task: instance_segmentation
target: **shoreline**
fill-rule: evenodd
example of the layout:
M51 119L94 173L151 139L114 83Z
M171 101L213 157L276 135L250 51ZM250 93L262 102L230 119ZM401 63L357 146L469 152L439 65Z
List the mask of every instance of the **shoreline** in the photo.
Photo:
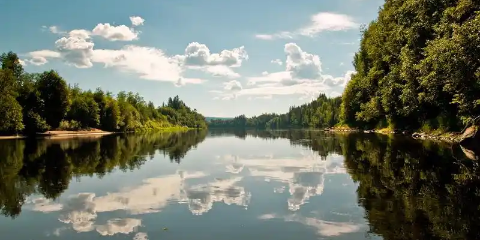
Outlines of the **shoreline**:
M49 131L41 133L37 133L33 135L30 136L26 135L14 135L0 136L0 140L25 139L28 138L43 138L47 139L58 138L65 138L86 137L95 137L108 135L117 133L116 132L98 131L91 131L85 130L83 131Z
M462 133L453 132L435 133L416 132L395 130L385 129L380 129L364 130L349 128L336 128L332 128L324 129L324 131L329 132L361 132L367 134L374 133L386 135L401 135L414 138L412 139L425 140L439 141L453 143L459 143L462 139Z
M41 133L37 133L33 135L10 135L0 136L0 140L6 140L25 139L30 138L53 139L68 138L91 137L100 137L113 134L126 133L141 133L154 131L163 132L177 132L193 130L195 128L173 127L158 129L141 129L137 131L125 132L111 132L99 130L89 131L90 130L70 131L49 131Z

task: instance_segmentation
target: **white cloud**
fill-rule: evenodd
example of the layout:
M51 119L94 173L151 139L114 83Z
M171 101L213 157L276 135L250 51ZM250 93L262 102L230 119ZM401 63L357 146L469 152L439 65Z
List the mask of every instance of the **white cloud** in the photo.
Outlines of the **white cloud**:
M222 77L236 78L240 77L240 74L237 73L230 68L230 67L222 65L218 65L214 66L200 67L199 69L203 71L211 74L216 77ZM194 68L189 68L192 69L196 69Z
M144 19L138 16L132 16L131 15L130 20L133 26L136 26L143 25L145 21Z
M76 36L71 36L67 37L63 37L56 41L55 44L56 47L61 56L68 64L73 65L78 68L87 68L92 67L91 59L93 52L94 43L84 38Z
M222 91L210 91L212 92L220 94L221 96L213 99L215 100L219 99L224 100L229 100L234 99L236 98L238 93L242 91L243 88L241 83L239 81L235 80L230 80L232 81L224 82L223 84L224 86Z
M281 216L274 214L265 214L258 217L261 220L282 219L286 222L297 222L312 228L316 230L317 235L324 237L330 237L339 236L345 234L357 232L361 230L364 225L354 223L350 222L339 222L327 221L315 218L299 216L298 214L294 214L285 216Z
M63 34L66 32L61 31L58 26L54 26L55 25L51 26L48 26L50 27L44 26L41 28L48 29L51 33L58 34Z
M200 84L205 82L207 80L195 78L179 78L175 83L174 85L178 87L185 86L183 85L190 84Z
M248 56L243 46L229 50L224 50L219 53L210 53L209 48L205 44L201 44L197 42L192 42L186 47L184 55L179 56L183 61L185 65L190 66L210 66L221 65L233 67L238 67L241 65L242 61L248 59Z
M248 54L243 46L229 50L223 50L219 53L211 53L209 48L204 44L196 42L191 42L186 48L183 55L176 55L175 57L186 69L199 70L212 74L214 76L222 76L232 78L241 77L238 73L234 72L231 68L240 67L243 61L248 59Z
M112 219L107 221L107 224L103 225L99 225L95 228L99 234L103 236L110 236L118 234L128 234L134 232L141 224L141 220L139 219L127 218L123 219Z
M139 32L137 32L133 29L130 28L125 25L113 26L108 23L104 24L100 23L92 30L92 34L100 36L111 41L132 41L138 39L138 36Z
M222 202L227 205L235 205L244 207L246 209L250 203L251 195L248 191L247 193L244 188L235 185L242 180L242 177L234 177L236 178L221 179L217 179L213 182L208 184L193 186L185 189L181 202L187 203L192 214L197 215L201 215L211 210L215 202Z
M322 72L320 59L318 55L310 54L302 50L297 44L293 43L286 43L284 50L287 56L286 63L286 71L289 71L291 74L293 79L316 79L320 78Z
M84 29L74 29L76 30L71 30L68 35L71 37L73 37L85 39L89 39L91 34L93 34L89 31Z
M284 187L288 187L288 191L291 196L287 201L289 210L294 211L299 210L301 206L307 203L311 197L322 195L325 183L325 175L334 174L346 174L346 170L343 165L343 158L337 155L332 155L324 159L316 154L313 150L308 152L301 152L297 156L285 158L276 158L274 155L241 157L237 156L233 157L228 155L222 157L223 162L231 162L241 166L249 171L251 176L263 178L266 182L280 182Z
M250 99L270 99L274 95L300 95L303 100L308 99L308 100L316 98L321 91L330 96L337 96L349 79L352 72L347 72L345 77L335 78L329 75L324 75L322 71L322 65L319 56L305 52L296 43L286 43L284 49L286 55L285 66L285 70L277 72L269 73L265 71L259 76L248 77L246 87L236 92L234 96L228 91L224 90L212 93L216 94L218 99L232 99L241 96L250 96Z
M283 66L283 64L282 60L278 59L274 59L276 60L273 60L270 62L281 66L282 64Z
M256 38L264 40L283 39L291 39L297 36L301 36L314 37L319 33L325 31L339 31L358 28L359 24L358 24L349 16L342 14L325 12L321 12L314 15L310 17L310 23L305 26L291 32L289 31L283 31L278 33L270 34L259 34L255 35Z
M182 75L187 70L200 70L216 77L239 78L240 74L231 69L240 67L243 61L248 59L248 54L243 46L227 50L223 50L218 53L211 53L209 48L204 44L192 41L185 49L184 54L169 56L161 49L150 47L131 45L126 45L119 49L95 49L94 36L99 36L112 41L131 41L137 39L139 32L124 25L113 26L108 23L100 23L91 31L83 29L73 29L55 42L56 51L44 50L30 53L31 59L24 59L25 64L43 65L47 63L49 58L60 58L70 65L80 68L90 68L95 63L103 64L107 68L114 68L120 71L138 74L143 79L172 82L175 86L182 86L186 84L198 84L206 81L198 78L187 78ZM145 19L133 15L130 19L134 26L142 25ZM39 54L47 52L52 54Z
M61 56L62 55L58 52L53 51L49 50L41 50L37 51L31 52L28 54L31 58L30 59L26 59L25 62L25 63L29 62L28 63L39 66L39 65L43 65L47 63L48 63L48 58L60 58Z
M151 80L168 81L176 83L181 77L181 68L176 60L167 56L162 50L154 48L136 46L134 45L128 45L119 50L94 50L92 57L92 61L105 64L105 67L112 67L125 72L132 72L140 75L140 78Z
M106 224L100 225L95 223L99 214L122 210L131 215L135 215L161 212L167 205L173 201L188 205L188 208L192 214L199 215L211 210L216 202L228 205L236 205L247 208L251 198L251 194L242 187L235 185L243 179L241 177L222 179L216 179L212 182L200 185L189 186L187 180L202 178L208 176L201 172L186 172L180 171L175 174L152 178L144 180L141 184L123 189L101 196L97 196L93 193L82 193L72 196L57 207L51 207L35 208L32 210L42 212L46 210L51 213L55 211L59 213L59 221L71 225L74 230L78 232L88 232L96 230L100 234L104 236L119 234L128 234L135 231L141 225L141 221L135 218L117 219L110 219ZM137 235L135 239L146 239L146 234ZM48 205L57 206L57 204L47 202L43 205Z

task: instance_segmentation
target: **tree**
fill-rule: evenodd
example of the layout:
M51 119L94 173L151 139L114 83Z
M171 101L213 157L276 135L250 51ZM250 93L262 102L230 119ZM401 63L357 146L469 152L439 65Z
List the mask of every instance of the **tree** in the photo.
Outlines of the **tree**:
M37 83L41 98L43 100L45 109L43 117L46 119L47 124L53 128L57 128L67 113L70 105L68 88L66 82L59 76L57 72L50 70L52 71L47 71L41 74L39 78Z
M11 70L7 69L0 69L0 128L0 132L9 133L17 133L24 129L23 121L22 116L22 108L14 96L16 92L14 87L15 85L15 79L13 75Z
M15 79L19 80L21 77L24 71L23 67L21 64L20 60L17 55L17 54L10 51L10 52L1 54L0 57L0 61L2 65L2 69L7 70L5 69L11 70Z

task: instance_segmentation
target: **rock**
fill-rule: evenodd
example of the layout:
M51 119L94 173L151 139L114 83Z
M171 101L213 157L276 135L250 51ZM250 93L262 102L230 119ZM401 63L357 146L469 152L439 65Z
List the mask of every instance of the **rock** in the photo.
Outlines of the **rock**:
M480 143L480 132L479 134L480 127L478 126L471 126L465 130L461 137L460 144L464 146L479 145Z
M474 152L476 151L469 149L467 149L460 145L461 149L464 153L466 157L472 160L479 160L479 155Z

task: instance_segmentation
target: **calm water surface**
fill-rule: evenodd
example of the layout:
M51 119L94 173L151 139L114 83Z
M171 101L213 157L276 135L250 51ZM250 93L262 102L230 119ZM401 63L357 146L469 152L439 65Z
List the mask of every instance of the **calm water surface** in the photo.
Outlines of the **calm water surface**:
M209 132L166 133L161 134L108 136L102 138L59 140L0 141L0 239L38 240L45 239L150 239L199 240L216 239L235 240L258 239L353 239L479 239L480 223L480 172L477 162L467 159L458 147L384 136L359 134L337 135L313 131L237 132L216 130Z

